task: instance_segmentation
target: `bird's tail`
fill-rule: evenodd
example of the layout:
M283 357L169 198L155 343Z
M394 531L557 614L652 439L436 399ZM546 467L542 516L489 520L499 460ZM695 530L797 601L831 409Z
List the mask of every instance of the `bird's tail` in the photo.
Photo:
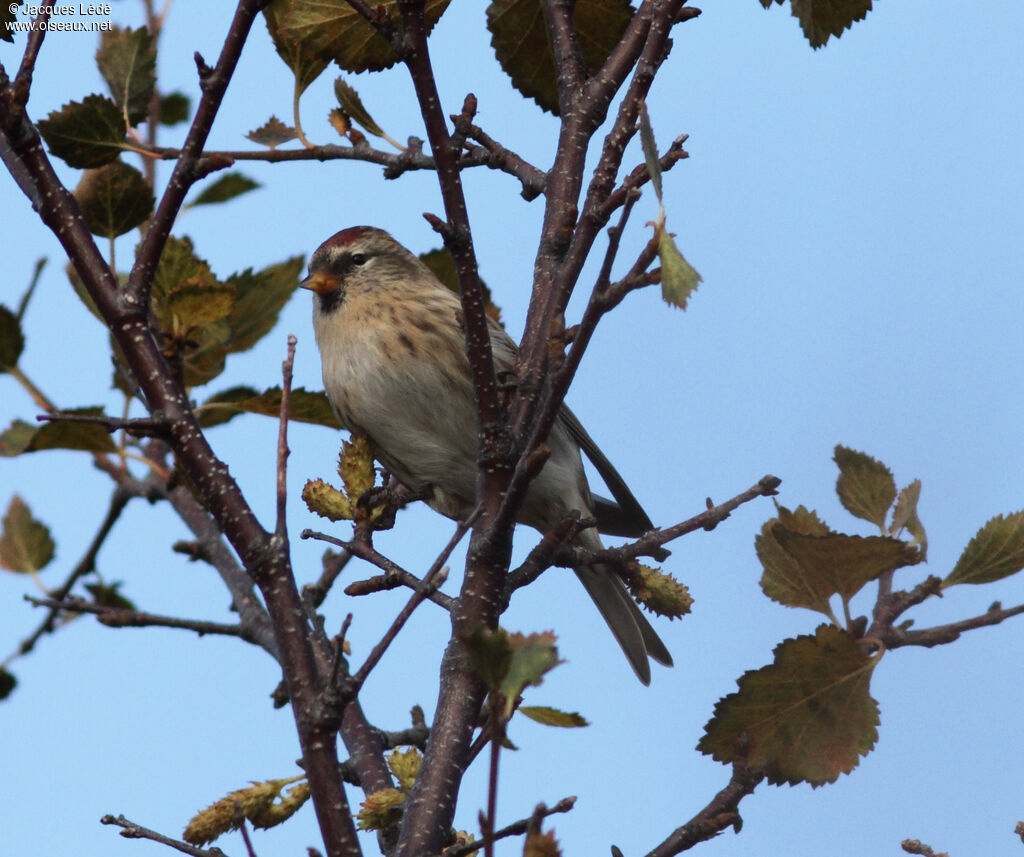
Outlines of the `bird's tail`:
M602 564L578 567L574 571L598 609L622 649L634 671L643 684L649 685L651 677L648 657L666 666L673 666L671 654L630 595L621 579L613 570ZM592 529L580 534L579 540L587 549L596 550L601 548L600 539Z

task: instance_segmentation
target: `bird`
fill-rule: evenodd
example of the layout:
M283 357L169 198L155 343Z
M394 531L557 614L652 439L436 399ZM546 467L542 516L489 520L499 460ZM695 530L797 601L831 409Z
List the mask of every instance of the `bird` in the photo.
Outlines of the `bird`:
M475 400L464 336L461 301L421 260L381 228L356 225L337 232L318 247L310 259L309 274L299 285L313 292L313 324L327 397L344 429L367 436L375 456L385 469L437 512L461 522L475 510L478 440ZM527 489L516 520L545 534L573 512L598 523L574 536L576 545L594 552L603 548L597 530L612 535L637 537L654 526L623 480L567 406L562 406L546 440L550 455ZM641 682L646 685L652 680L649 659L672 667L670 653L627 590L621 578L608 566L597 563L573 568ZM518 347L500 324L488 319L495 372L500 375L513 372ZM586 454L616 500L591 494L580 453Z

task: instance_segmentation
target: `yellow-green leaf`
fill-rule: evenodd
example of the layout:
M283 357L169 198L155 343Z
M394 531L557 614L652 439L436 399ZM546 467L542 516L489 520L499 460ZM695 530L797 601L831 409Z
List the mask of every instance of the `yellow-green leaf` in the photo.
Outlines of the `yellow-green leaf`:
M990 582L1004 578L1021 571L1024 566L1024 510L1007 515L999 515L992 518L978 531L965 548L952 571L943 582L944 587L964 583L977 584Z
M836 491L843 506L853 515L876 524L884 532L888 511L896 497L896 489L891 471L881 462L864 453L837 444L834 451L834 460L840 471L836 486Z
M698 272L691 266L678 249L671 234L662 229L658 236L658 250L661 266L662 297L666 302L681 309L686 309L688 299L697 288L702 279Z
M3 517L0 535L0 567L19 573L34 573L45 567L53 558L55 551L55 545L48 529L43 523L34 518L28 506L18 495L14 495L11 500Z
M187 330L208 325L226 318L232 311L236 296L235 290L232 286L185 281L186 282L169 290L166 296L166 306L181 327Z
M353 504L345 494L321 479L313 479L306 482L301 493L301 497L311 512L332 521L350 520L354 518L355 510Z
M640 131L641 142L647 168L658 202L662 203L662 175L659 162L659 155L645 102L641 101L639 105Z
M522 714L538 723L550 726L566 728L578 728L590 725L586 719L576 712L565 712L548 706L521 706L518 710Z
M815 786L835 781L840 774L850 772L875 745L879 720L878 706L869 693L870 677L877 660L866 654L852 637L832 625L821 625L814 634L786 640L775 649L773 664L745 673L738 681L739 690L718 702L697 749L728 765L739 758L751 767L765 769L771 784L808 782Z
M900 491L897 498L889 531L890 535L895 535L905 528L912 536L912 544L916 544L920 549L922 560L926 558L927 550L927 534L918 516L917 508L921 491L921 480L915 480Z

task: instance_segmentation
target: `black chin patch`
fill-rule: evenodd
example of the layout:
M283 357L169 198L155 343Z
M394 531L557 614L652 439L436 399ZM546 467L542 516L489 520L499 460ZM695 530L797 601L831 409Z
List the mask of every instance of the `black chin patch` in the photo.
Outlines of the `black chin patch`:
M324 293L318 293L317 298L320 310L325 315L330 314L337 310L344 301L345 293L344 288L340 287Z

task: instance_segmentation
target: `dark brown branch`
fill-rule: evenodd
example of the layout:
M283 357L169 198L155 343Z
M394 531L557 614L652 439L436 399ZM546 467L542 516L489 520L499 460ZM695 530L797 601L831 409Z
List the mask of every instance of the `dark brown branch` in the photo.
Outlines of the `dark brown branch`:
M376 149L364 142L350 146L327 144L298 149L242 150L204 150L199 157L200 162L210 161L219 167L231 165L234 161L256 161L268 163L345 160L372 163L384 167L384 178L395 179L407 172L420 171L434 171L438 168L435 158L422 152L422 141L412 137L404 152L398 153ZM518 156L496 143L472 125L473 132L467 135L482 145L468 147L458 154L458 167L462 170L481 166L507 173L522 182L524 199L534 199L543 187L544 173ZM165 160L178 160L182 155L182 148L148 146L135 149L143 156Z
M168 837L130 821L123 816L104 815L99 821L105 825L115 825L121 828L120 833L121 837L130 838L147 839L170 847L193 857L226 857L223 851L216 847L206 849L191 845L185 842Z
M654 529L640 538L623 546L592 552L575 549L564 559L568 565L588 564L603 562L617 564L643 556L658 556L663 545L695 530L712 530L740 506L759 497L774 496L782 481L777 477L766 475L747 490L720 504L714 505L709 504L705 511L670 527Z
M718 835L727 828L732 827L737 834L743 825L738 807L743 798L752 793L764 778L763 772L750 769L739 763L735 763L730 781L703 809L688 822L677 829L645 857L672 857Z
M124 304L147 308L149 291L156 266L188 191L200 175L199 167L204 147L256 15L270 0L240 0L216 65L211 70L196 56L200 72L201 97L180 155L160 201L148 225L122 297Z
M43 25L51 18L52 8L48 5L44 5L34 19L34 26L29 34L20 66L14 82L14 97L19 109L23 109L28 100L31 87L34 70L46 31Z
M324 533L306 529L299 534L302 539L312 538L326 542L342 548L353 556L369 563L386 572L382 577L351 583L345 590L346 594L356 596L365 595L404 586L417 591L421 584L421 580L376 550L371 544L364 541L346 541ZM449 597L437 592L430 592L427 598L450 611L454 600Z
M47 607L56 612L64 611L81 614L94 614L101 623L110 627L166 627L193 631L201 636L208 635L234 636L245 639L246 633L242 626L165 616L132 609L111 607L86 601L80 598L39 598L26 595L24 599L37 606Z
M335 552L328 549L322 560L322 571L320 576L314 584L308 584L302 587L302 598L312 612L322 605L337 578L352 558L352 554L347 550Z
M953 642L965 631L996 625L1012 617L1024 614L1024 604L1009 608L1003 608L997 601L982 615L936 627L918 630L909 630L909 623L885 629L872 628L865 636L876 637L882 641L886 648L892 649L904 646L913 646L932 647Z
M471 527L480 510L479 505L465 522L460 522L449 541L424 575L421 582L382 638L373 648L364 663L352 678L353 685L356 691L362 686L371 671L378 663L417 607L440 587L447 578L446 563L452 552Z
M36 420L42 422L64 422L100 425L111 433L120 430L124 430L130 435L137 438L149 437L166 438L169 433L169 427L167 421L160 416L142 419L126 419L111 417L103 415L87 415L58 412L36 416Z

